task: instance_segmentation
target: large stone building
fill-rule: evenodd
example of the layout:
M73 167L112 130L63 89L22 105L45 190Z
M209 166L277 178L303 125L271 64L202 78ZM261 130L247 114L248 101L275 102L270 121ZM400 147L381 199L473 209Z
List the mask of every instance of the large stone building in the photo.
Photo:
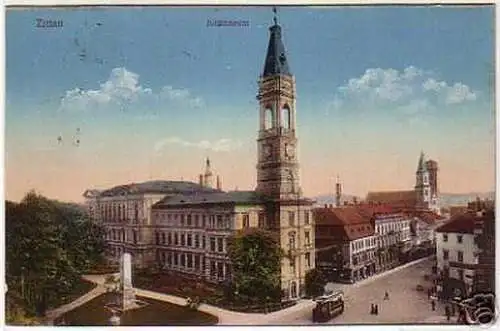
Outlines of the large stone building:
M392 191L370 192L367 194L366 203L379 203L388 204L403 211L425 210L429 210L440 214L439 202L438 179L438 166L436 161L430 160L426 161L423 151L420 156L416 173L416 183L414 189L409 191Z
M143 268L150 266L155 262L156 253L152 238L154 220L151 215L151 209L153 205L162 199L169 196L200 194L201 193L210 194L218 191L210 188L206 188L192 182L178 181L158 181L134 183L116 186L112 188L100 191L96 190L87 190L84 194L90 215L93 219L102 223L105 227L108 250L107 255L108 259L117 263L122 253L129 252L134 256L133 262L136 267Z
M180 190L174 195L161 191L157 195L143 189L141 194L132 194L128 188L120 196L120 187L113 189L116 193L111 194L101 193L97 205L101 212L113 210L113 217L109 219L109 212L103 219L108 228L108 242L113 257L127 249L133 252L134 261L142 266L158 265L163 268L203 278L210 281L221 281L231 277L231 268L227 253L227 239L237 231L250 227L261 227L274 232L279 239L280 246L286 253L281 263L281 285L284 299L296 298L304 294L305 272L315 267L314 219L312 213L313 201L303 197L300 184L297 148L298 144L295 100L296 96L295 79L291 72L281 36L281 28L276 21L270 28L270 35L263 73L260 78L257 99L259 103L259 124L257 140L257 183L255 191L242 191L224 192L212 189L213 176L208 159L205 174L201 175L199 185L190 182L191 193ZM125 223L111 220L122 220L125 216L132 220ZM96 200L89 194L88 201Z

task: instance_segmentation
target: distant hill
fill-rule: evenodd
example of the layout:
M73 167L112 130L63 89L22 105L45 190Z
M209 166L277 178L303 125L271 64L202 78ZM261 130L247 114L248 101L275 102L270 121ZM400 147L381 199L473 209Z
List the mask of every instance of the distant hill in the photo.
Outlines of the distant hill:
M478 197L481 199L488 199L493 200L495 197L495 192L471 192L469 193L442 193L440 196L440 205L443 207L459 205L467 205L467 203L474 200ZM320 195L312 198L316 201L316 206L322 206L326 204L335 204L335 197L332 195ZM341 199L342 205L345 201L352 202L354 197L354 195L343 195ZM363 200L359 197L357 197L358 201Z
M495 192L471 192L469 193L458 194L454 193L442 193L440 196L440 205L444 207L454 205L452 206L463 205L467 205L468 202L474 201L478 197L481 199L486 199L495 200Z

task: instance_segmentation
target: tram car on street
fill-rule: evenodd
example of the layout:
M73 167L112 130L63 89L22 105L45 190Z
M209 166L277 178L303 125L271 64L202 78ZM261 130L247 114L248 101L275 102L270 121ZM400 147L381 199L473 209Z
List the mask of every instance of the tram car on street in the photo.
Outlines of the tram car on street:
M316 307L314 308L312 313L313 317L313 322L320 322L318 323L326 322L339 315L343 313L345 308L344 297L344 293L341 291L336 291L329 294L324 295L316 299Z

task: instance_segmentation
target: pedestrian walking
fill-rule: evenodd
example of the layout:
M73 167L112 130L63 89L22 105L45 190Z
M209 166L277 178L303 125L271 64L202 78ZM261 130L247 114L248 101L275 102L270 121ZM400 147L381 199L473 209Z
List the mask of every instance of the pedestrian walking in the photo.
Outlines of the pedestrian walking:
M451 315L454 316L455 316L456 308L455 309L456 305L453 303L451 306Z
M375 315L378 315L378 304L376 304L375 307Z
M435 300L433 300L431 301L432 311L435 311L435 308L436 304Z
M373 303L372 302L371 307L370 314L373 315L375 314L375 307Z
M451 314L451 310L448 304L447 306L446 304L445 309L445 314L448 322L449 321L450 321Z
M385 290L384 300L389 300L389 293L386 291Z

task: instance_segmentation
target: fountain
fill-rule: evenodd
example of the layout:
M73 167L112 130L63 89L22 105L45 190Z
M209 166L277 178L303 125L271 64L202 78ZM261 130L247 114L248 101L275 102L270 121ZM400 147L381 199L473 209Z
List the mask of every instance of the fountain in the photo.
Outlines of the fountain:
M118 281L118 286L113 289L117 296L117 300L106 304L105 308L109 310L112 314L109 321L111 325L116 326L120 325L121 315L126 311L143 307L149 303L136 299L132 283L132 272L131 253L125 253L121 255L120 264L120 277Z

